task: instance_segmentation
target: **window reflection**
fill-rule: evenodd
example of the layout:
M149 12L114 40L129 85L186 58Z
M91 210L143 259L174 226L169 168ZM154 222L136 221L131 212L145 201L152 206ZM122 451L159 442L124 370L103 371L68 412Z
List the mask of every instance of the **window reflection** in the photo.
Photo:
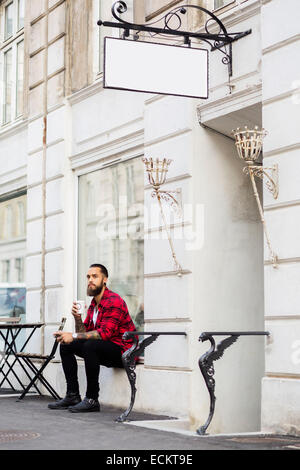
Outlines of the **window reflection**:
M24 10L25 4L25 0L18 0L18 28L19 30L23 28L24 26L24 15L25 11Z
M26 195L20 196L0 202L0 283L24 283L24 267L26 248Z
M85 276L89 265L93 263L100 263L105 265L109 272L109 288L117 293L126 301L130 313L138 328L143 325L144 244L143 229L144 205L144 174L143 163L139 158L84 175L79 178L78 261L78 295L85 300L86 292ZM91 299L87 299L88 304Z
M11 3L5 7L5 40L9 38L13 35L13 3Z
M17 94L16 92L17 98L16 115L18 116L22 114L23 112L23 94L24 72L24 41L22 41L18 43L17 48Z
M11 121L11 117L12 95L12 49L9 49L4 55L4 122L6 123L10 121Z

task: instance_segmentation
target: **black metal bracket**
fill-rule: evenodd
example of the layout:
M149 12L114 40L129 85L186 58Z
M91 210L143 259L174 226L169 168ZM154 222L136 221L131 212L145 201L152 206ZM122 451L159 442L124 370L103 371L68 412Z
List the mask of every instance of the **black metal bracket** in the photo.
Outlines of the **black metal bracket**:
M204 332L199 336L199 341L204 342L208 340L211 345L210 349L200 357L198 364L207 387L210 398L210 408L209 415L205 424L201 426L196 430L199 435L205 435L208 427L212 420L215 408L216 397L215 396L215 390L214 369L213 362L221 358L225 350L231 345L238 340L239 336L253 336L262 335L269 336L269 332L260 331L246 332L225 332ZM213 336L228 336L216 346Z
M182 335L186 336L186 332L128 332L124 333L123 338L124 340L133 339L133 343L132 347L123 353L122 357L122 361L130 384L131 390L131 398L130 403L126 411L123 412L116 420L116 422L123 422L127 420L130 413L134 405L136 393L136 371L135 373L136 365L136 358L144 351L147 346L151 344L161 335ZM139 343L137 336L148 336Z
M228 66L229 77L231 77L233 72L232 55L232 43L252 33L251 29L244 32L228 33L226 28L220 19L210 11L202 7L195 5L183 5L172 10L155 22L146 24L135 24L126 21L119 16L127 11L127 4L123 1L116 1L112 7L112 15L119 23L98 20L97 25L106 27L124 29L123 39L129 38L131 30L135 31L134 40L139 40L139 32L144 32L149 33L150 37L161 36L179 36L184 38L184 45L191 46L191 37L205 42L210 45L211 51L218 50L223 54L222 63ZM209 17L204 26L205 32L201 33L181 30L182 22L182 17L191 8L198 10L202 14L208 15ZM208 31L212 24L218 26L219 30L217 34L213 34ZM165 24L163 28L154 27L155 23L161 23Z

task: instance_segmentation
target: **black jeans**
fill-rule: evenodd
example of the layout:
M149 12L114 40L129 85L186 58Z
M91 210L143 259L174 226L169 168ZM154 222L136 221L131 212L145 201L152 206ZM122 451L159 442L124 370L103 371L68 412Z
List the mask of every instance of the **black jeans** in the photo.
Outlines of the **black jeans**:
M79 393L79 388L77 370L78 370L77 361L75 355L84 358L87 383L86 397L97 400L99 393L99 379L100 365L103 365L107 367L116 367L123 368L121 348L113 342L100 340L75 340L69 344L60 344L60 352L63 370L66 378L67 386L67 393Z

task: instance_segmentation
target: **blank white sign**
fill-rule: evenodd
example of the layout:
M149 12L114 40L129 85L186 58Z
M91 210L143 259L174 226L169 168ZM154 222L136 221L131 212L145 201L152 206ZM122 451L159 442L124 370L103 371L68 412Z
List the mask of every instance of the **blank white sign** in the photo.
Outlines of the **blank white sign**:
M159 94L163 94L208 99L208 51L194 48L128 40L106 37L105 42L104 65L104 88L111 88Z

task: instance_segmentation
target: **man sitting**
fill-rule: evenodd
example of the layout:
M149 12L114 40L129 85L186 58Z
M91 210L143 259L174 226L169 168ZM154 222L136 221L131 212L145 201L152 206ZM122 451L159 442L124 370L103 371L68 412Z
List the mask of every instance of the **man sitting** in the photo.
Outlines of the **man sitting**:
M109 367L123 367L122 354L132 346L132 339L125 341L122 337L126 331L136 331L135 326L129 314L125 301L117 294L109 290L106 286L108 275L107 269L102 264L91 264L87 274L87 296L94 296L83 323L75 302L73 303L72 312L75 319L75 327L76 333L62 332L53 333L60 345L60 353L67 386L67 392L64 398L48 405L49 409L67 409L74 413L100 411L100 405L98 400L99 390L99 380L100 364ZM75 355L84 359L87 384L86 395L83 401L80 396L77 372L77 361Z

